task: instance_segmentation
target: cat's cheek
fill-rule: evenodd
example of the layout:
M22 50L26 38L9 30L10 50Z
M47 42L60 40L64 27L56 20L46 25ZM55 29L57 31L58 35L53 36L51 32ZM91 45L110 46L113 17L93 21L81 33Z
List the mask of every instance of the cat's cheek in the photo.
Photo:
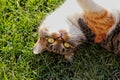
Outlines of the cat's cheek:
M45 49L43 42L42 42L39 40L38 40L35 45L33 49L33 53L36 54L42 53Z

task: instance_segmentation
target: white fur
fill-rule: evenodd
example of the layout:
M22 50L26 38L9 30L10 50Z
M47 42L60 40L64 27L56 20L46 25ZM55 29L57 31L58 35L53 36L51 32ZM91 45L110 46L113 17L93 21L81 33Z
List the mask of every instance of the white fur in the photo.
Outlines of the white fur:
M113 9L120 10L120 0L94 0L97 4L102 6L106 9L110 10ZM91 1L92 0L90 0L90 1Z
M48 31L49 29L49 34L52 34L54 32L59 33L57 32L61 29L65 29L68 33L72 31L73 33L74 31L73 32L74 28L78 33L78 34L83 35L81 31L80 30L78 31L74 26L79 26L77 22L78 18L82 15L79 15L83 12L82 9L86 11L86 10L89 11L100 11L104 9L106 9L110 11L113 15L116 21L116 25L119 20L120 19L118 19L120 15L119 14L118 12L112 10L112 9L116 9L120 10L120 0L66 0L64 4L62 5L52 13L47 16L39 28L47 27ZM72 20L73 25L70 25L69 21L70 23ZM111 31L115 25L114 24L110 31L111 33ZM71 31L70 26L73 26L72 29ZM80 7L81 4L81 9ZM78 13L77 15L75 14Z
M119 10L120 10L120 0L77 0L82 7L84 9L93 10L97 10L95 11L102 9L102 7L108 10L114 9Z
M46 17L42 24L40 25L39 29L41 29L45 27L47 27L49 34L51 34L55 32L56 33L60 32L58 31L62 29L63 29L67 31L67 32L71 34L68 35L73 36L74 35L75 36L79 34L80 35L83 37L84 37L82 31L81 30L76 28L75 25L76 24L79 24L75 22L77 22L77 20L75 20L72 24L71 21L68 19L70 15L74 15L76 13L80 12L81 14L82 11L80 7L77 2L77 0L66 0L64 4L63 2L63 5L62 5L57 9ZM76 16L79 18L80 16L81 15ZM73 24L74 22L75 24Z
M119 11L117 10L112 10L111 12L115 20L115 24L111 27L108 33L107 32L108 35L113 31L120 20L120 9Z
M94 12L99 12L103 10L104 8L101 7L101 6L97 4L92 0L77 0L80 5L84 11L91 12L91 11Z
M40 26L39 29L46 27L47 27L49 34L51 34L55 32L56 33L58 33L60 29L64 29L65 30L69 33L72 33L68 35L73 35L78 34L82 36L84 36L81 30L79 29L78 31L76 27L79 27L77 20L81 17L82 11L83 13L82 9L86 11L100 11L105 9L109 10L112 14L116 21L116 24L114 25L113 26L109 32L108 31L108 35L114 28L119 20L119 11L117 11L118 12L111 10L113 9L117 9L119 10L120 8L120 4L119 6L120 0L113 0L115 1L111 0L66 0L65 3L64 3L57 9L52 13L48 15ZM81 9L80 7L81 4Z

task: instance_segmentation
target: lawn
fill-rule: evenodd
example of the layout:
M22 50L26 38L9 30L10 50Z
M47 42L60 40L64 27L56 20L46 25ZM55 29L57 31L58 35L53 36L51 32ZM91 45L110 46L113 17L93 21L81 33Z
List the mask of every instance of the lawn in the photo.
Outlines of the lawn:
M52 12L56 8L64 1L62 0L0 0L0 80L120 80L120 56L115 55L110 53L96 45L92 44L93 45L87 45L87 44L82 47L77 49L76 52L73 63L71 64L65 60L64 60L63 56L58 55L56 54L52 54L48 52L44 52L43 54L35 55L33 54L32 49L37 39L38 35L37 30L40 23L48 13Z

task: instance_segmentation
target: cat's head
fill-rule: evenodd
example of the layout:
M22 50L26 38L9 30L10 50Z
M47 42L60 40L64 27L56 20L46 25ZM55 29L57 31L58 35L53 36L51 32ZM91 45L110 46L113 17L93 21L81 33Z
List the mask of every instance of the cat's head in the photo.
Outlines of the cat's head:
M46 22L48 21L43 22L41 26L39 28L39 35L38 40L35 45L33 50L34 54L38 54L43 52L43 51L47 50L51 52L58 53L64 55L73 53L73 52L78 45L82 43L82 39L84 39L84 37L81 31L79 30L81 29L76 28L74 24L70 23L69 21L61 20L62 21L58 23L54 23L57 21L53 22L55 21L50 21Z

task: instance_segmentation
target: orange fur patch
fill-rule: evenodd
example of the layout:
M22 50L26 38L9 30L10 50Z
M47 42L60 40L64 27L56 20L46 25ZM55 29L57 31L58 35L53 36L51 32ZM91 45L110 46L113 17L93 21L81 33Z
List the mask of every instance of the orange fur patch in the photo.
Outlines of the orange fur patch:
M113 14L108 13L110 12L104 11L99 13L97 12L85 12L84 15L83 15L86 22L89 28L94 32L96 36L95 39L95 43L99 43L105 39L107 34L110 29L115 23L115 21L112 15Z

